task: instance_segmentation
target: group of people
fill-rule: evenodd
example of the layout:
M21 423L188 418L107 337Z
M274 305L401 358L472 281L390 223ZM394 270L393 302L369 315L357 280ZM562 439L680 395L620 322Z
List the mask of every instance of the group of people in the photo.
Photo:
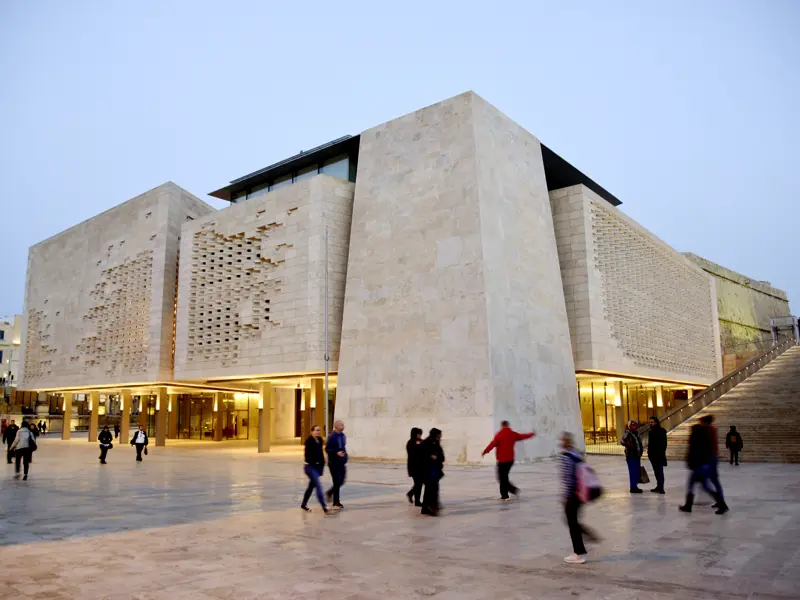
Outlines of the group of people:
M7 463L11 464L15 462L15 479L19 479L21 467L23 468L23 480L28 480L29 466L32 461L32 454L37 449L36 438L39 435L35 424L32 424L27 421L23 421L21 426L17 426L13 418L10 423L3 432L3 441L7 447Z
M301 509L306 512L311 512L308 502L315 491L319 502L325 514L329 514L332 509L339 510L343 508L340 497L341 488L344 484L346 476L346 466L348 459L344 421L338 420L334 424L334 430L323 443L322 435L320 426L316 425L312 427L310 435L305 441L304 460L304 471L309 480L301 505ZM321 480L326 462L325 455L332 479L332 487L323 494Z
M718 467L718 442L717 431L713 424L714 419L712 415L703 415L691 429L687 457L687 465L690 472L685 503L679 507L682 512L691 512L694 500L694 488L699 483L716 501L713 506L719 515L726 513L729 509L724 498L724 492L720 481ZM648 455L656 480L656 487L650 491L664 495L664 468L667 464L667 436L657 417L651 417L649 421L649 432ZM629 476L630 494L643 493L638 486L642 476L641 458L643 454L643 446L638 433L639 425L636 420L631 420L620 442L624 447ZM743 447L742 435L736 430L736 426L732 426L726 437L726 448L730 451L730 464L739 464L739 453Z
M432 516L438 515L440 509L439 484L444 475L445 454L441 445L442 431L437 428L432 428L427 438L423 439L423 429L413 427L410 433L410 438L406 444L407 458L407 472L413 483L412 487L406 495L408 502L421 509L421 514Z

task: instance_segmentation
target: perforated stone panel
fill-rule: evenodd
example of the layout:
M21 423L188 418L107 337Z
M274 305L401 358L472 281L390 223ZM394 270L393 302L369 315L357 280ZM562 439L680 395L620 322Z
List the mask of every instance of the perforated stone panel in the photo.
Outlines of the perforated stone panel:
M175 377L200 380L211 377L268 375L323 371L324 367L324 227L329 226L329 326L331 370L335 371L338 364L341 318L354 184L325 175L318 176L232 206L207 217L184 225L182 236L176 335Z
M591 370L697 383L711 383L720 376L721 370L715 288L710 277L676 251L584 186L579 185L550 192L550 196L576 370Z
M23 333L22 386L26 389L169 380L172 376L172 349L178 249L180 226L184 221L213 212L212 208L172 183L167 183L107 211L32 247L29 253Z
M714 332L714 317L710 298L708 277L677 257L641 230L633 227L604 207L600 201L591 201L592 233L596 266L602 277L604 313L611 326L612 337L617 341L625 356L633 360L635 364L660 370L711 378L717 374Z

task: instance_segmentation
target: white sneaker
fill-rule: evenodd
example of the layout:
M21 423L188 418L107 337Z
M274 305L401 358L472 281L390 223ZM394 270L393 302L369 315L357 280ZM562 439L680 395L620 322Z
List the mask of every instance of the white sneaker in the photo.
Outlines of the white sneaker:
M564 562L571 564L584 564L586 561L584 557L580 555L574 553L564 558Z

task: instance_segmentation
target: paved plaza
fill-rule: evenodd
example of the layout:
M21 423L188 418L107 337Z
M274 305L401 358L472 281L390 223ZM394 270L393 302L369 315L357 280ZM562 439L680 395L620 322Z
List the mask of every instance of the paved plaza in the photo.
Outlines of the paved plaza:
M187 600L325 598L335 599L418 598L461 600L482 598L735 599L787 599L800 597L800 467L746 464L736 469L723 464L722 478L732 511L723 517L715 516L706 497L691 516L679 513L685 470L679 463L668 467L667 496L627 494L625 461L620 457L591 457L609 493L585 511L585 521L603 535L603 541L589 548L589 562L579 567L561 561L570 551L569 537L558 506L556 467L552 460L515 467L511 479L524 490L520 502L498 503L493 467L449 467L441 486L444 509L440 518L421 517L403 498L408 485L404 465L351 463L343 496L344 510L327 518L317 509L304 515L298 507L305 484L298 450L283 448L273 455L257 455L251 445L187 443L152 449L144 464L135 464L133 451L123 443L110 452L108 465L98 465L96 446L83 440L66 441L42 439L28 482L13 480L10 465L0 477L0 598Z

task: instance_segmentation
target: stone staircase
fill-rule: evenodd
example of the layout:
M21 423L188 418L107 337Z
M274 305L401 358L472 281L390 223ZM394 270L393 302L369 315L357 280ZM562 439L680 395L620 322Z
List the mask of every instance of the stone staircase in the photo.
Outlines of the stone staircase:
M735 425L742 436L744 448L740 454L740 461L753 462L800 463L800 346L793 346L694 416L668 433L668 458L676 462L685 460L690 428L703 415L712 414L718 431L720 460L728 460L728 454L725 448L725 437L731 425Z

